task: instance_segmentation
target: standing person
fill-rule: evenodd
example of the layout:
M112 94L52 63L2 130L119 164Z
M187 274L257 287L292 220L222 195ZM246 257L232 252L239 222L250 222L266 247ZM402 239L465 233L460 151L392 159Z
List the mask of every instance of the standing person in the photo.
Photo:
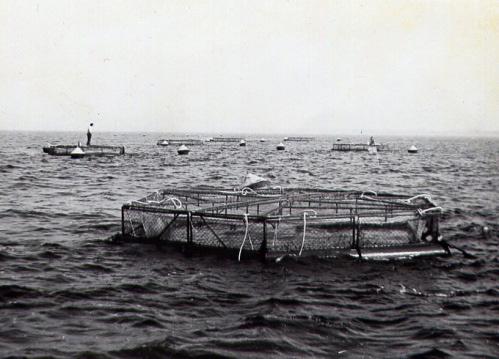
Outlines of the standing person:
M92 131L90 130L93 130L93 123L90 123L90 124L87 131L87 146L90 146L91 144Z

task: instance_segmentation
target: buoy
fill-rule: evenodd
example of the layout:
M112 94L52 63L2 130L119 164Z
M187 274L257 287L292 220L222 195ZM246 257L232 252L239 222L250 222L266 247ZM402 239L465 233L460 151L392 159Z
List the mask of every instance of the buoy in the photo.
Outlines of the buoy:
M70 153L71 158L83 158L85 155L84 151L80 148L79 143L74 150Z
M285 147L283 143L282 142L278 144L276 148L278 150L285 150Z
M239 146L246 146L246 144L245 140L242 140L239 142Z
M188 147L184 145L181 145L178 149L177 151L179 155L187 155L189 152L190 151Z
M408 150L409 153L417 153L418 151L417 147L414 145L412 145Z
M341 141L341 138L337 138L336 141L339 142Z

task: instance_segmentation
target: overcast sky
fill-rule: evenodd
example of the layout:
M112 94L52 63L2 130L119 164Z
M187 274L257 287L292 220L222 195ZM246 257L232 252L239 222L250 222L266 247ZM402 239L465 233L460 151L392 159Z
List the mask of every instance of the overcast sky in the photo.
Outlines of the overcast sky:
M95 122L97 131L118 131L286 133L336 134L360 131L378 133L417 133L428 132L469 133L499 131L499 1L350 1L194 1L152 0L146 1L0 0L0 130L85 130L89 122Z

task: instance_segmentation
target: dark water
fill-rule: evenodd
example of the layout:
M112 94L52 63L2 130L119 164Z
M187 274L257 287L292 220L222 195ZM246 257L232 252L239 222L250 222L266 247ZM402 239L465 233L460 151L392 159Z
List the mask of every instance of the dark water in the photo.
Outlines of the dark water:
M74 160L42 154L41 147L48 141L72 144L85 134L13 133L1 132L0 145L0 357L117 358L213 357L256 358L280 357L369 358L391 357L410 358L499 358L499 262L498 255L499 207L499 139L386 138L396 151L376 155L329 152L333 138L307 143L287 143L286 152L274 151L279 138L263 143L249 141L247 146L212 144L195 148L187 157L176 156L174 148L159 148L155 144L162 134L95 134L95 143L124 144L129 154L121 157ZM120 230L120 204L166 186L209 184L233 187L247 171L269 177L275 184L390 191L414 194L429 193L446 211L442 231L445 238L476 256L471 259L456 253L453 257L397 262L362 262L343 260L306 260L275 263L244 262L214 257L188 258L171 249L137 244L113 244L106 239ZM415 142L421 153L409 156L405 149Z

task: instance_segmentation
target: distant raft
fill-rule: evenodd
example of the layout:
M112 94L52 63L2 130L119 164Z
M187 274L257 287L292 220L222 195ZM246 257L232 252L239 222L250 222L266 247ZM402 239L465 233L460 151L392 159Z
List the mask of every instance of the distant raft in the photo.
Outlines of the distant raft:
M341 151L345 152L352 151L356 152L359 151L364 151L369 152L369 149L370 145L369 144L357 143L334 143L333 146L332 151ZM383 151L389 151L389 149L388 145L384 144L375 144L375 146L371 146L376 148L376 152ZM372 153L375 150L371 150Z
M187 145L191 146L196 145L203 145L204 141L200 139L185 138L185 139L180 138L176 138L174 139L164 139L158 140L157 144L158 146L179 145Z
M125 154L125 146L108 146L92 145L90 146L79 146L83 152L85 156L98 156L117 155L121 155ZM50 145L43 148L43 152L55 156L71 156L71 154L78 146L76 145Z
M284 141L295 142L307 142L312 141L315 139L312 137L286 137L285 136Z
M244 140L244 138L238 137L214 137L211 142L218 142L222 143L227 142L239 142L242 140Z

